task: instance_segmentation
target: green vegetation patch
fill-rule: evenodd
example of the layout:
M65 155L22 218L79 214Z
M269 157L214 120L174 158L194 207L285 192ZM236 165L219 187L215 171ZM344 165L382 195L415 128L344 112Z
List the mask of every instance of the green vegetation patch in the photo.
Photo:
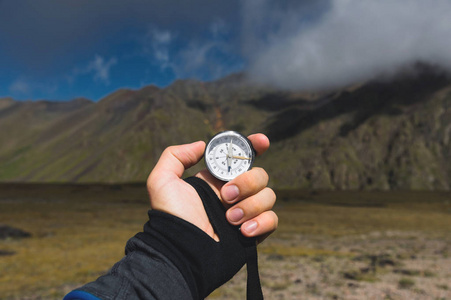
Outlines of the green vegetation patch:
M399 288L404 289L409 289L416 285L414 284L416 283L414 279L405 277L399 280L398 283Z
M331 192L325 191L281 190L276 192L279 200L275 208L280 220L277 234L290 233L300 233L312 235L325 235L336 237L360 234L367 234L373 232L400 231L408 232L420 229L425 232L436 233L448 233L451 226L451 192L406 192L402 191L396 192L340 191Z

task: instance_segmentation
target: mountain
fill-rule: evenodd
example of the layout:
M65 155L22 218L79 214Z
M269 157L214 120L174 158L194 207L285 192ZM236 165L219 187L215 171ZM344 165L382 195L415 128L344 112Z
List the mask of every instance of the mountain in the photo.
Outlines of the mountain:
M203 82L192 80L180 80L165 88L150 86L137 90L119 89L96 103L83 98L65 102L39 101L15 101L9 98L0 98L0 181L51 182L117 182L144 181L164 148L170 145L208 139L218 131L226 129L237 130L245 134L262 132L268 135L272 143L270 150L257 160L255 164L266 168L271 178L271 184L278 188L353 189L451 189L451 79L443 72L429 66L421 66L420 71L403 74L385 81L377 80L340 89L317 92L281 91L269 86L259 86L248 82L243 74L236 74L213 82Z

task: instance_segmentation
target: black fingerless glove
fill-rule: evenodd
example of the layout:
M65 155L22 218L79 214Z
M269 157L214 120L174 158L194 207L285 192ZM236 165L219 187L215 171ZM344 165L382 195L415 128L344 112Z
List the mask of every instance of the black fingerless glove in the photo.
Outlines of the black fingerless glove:
M153 210L149 211L149 220L144 227L144 232L138 233L136 237L163 254L176 265L186 281L191 291L193 299L203 299L220 286L232 278L243 266L247 262L248 277L247 288L247 299L263 299L258 272L256 242L255 238L247 238L242 235L237 226L232 226L226 219L225 214L226 210L217 196L205 181L195 177L191 177L184 180L196 189L202 201L211 223L220 240L217 242L196 226L175 216L159 211ZM133 245L128 245L126 251L133 251Z

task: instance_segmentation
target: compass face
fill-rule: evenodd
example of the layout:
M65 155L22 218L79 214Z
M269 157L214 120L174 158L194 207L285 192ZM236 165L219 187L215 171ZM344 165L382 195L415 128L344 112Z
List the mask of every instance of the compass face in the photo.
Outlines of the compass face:
M205 160L207 168L215 177L223 181L229 181L250 169L254 160L255 152L250 141L242 135L234 131L226 131L218 134L213 137L206 146L205 155Z

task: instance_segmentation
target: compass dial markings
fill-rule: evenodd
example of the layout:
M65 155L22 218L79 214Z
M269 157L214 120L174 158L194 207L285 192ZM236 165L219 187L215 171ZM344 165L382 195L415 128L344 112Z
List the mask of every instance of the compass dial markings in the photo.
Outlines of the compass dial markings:
M252 146L246 138L235 132L224 132L213 138L208 144L206 148L206 163L208 168L211 173L220 179L226 181L230 180L246 171L251 167L254 155Z

